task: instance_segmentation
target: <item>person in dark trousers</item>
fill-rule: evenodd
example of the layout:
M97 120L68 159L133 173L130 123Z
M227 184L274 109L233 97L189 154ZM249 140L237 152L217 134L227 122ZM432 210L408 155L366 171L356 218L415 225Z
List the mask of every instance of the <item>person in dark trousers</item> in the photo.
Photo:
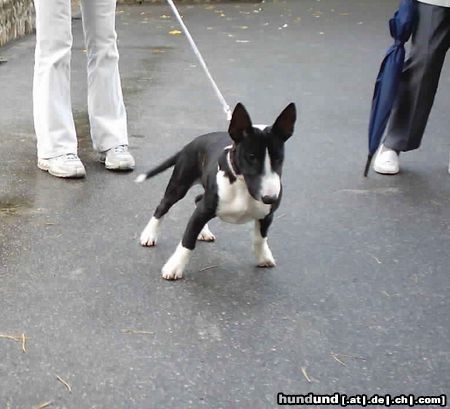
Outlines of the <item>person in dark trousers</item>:
M402 76L397 99L392 113L385 140L378 153L374 163L374 171L383 174L395 174L399 172L399 152L403 152L417 149L420 145L434 100L446 54L450 46L450 0L419 0L417 5L418 9L418 20L413 33L410 54L405 66Z

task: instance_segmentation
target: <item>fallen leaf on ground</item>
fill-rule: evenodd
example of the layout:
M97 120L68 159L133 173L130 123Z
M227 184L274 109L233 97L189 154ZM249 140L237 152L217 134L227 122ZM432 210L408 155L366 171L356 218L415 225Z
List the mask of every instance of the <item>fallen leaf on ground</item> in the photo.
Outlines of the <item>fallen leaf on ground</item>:
M69 383L59 376L57 375L56 377L58 381L62 383L71 394L72 390L72 389Z
M35 405L35 409L43 409L48 407L54 403L52 401L48 401L48 402L43 403L36 406Z

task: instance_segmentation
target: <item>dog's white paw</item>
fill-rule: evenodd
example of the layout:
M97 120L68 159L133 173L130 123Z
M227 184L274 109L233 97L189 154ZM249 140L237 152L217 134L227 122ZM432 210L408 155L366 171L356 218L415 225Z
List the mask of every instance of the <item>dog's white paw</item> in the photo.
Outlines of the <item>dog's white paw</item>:
M258 267L263 268L271 268L276 266L276 264L274 258L272 257L273 258L268 258L264 260L262 260L258 263Z
M267 268L275 267L276 263L271 251L267 243L267 241L263 241L263 242L257 245L255 245L254 249L257 261L257 265L258 267Z
M140 242L142 246L152 247L156 245L157 241L157 235L151 234L145 230L144 230L141 235L140 238Z
M191 250L188 249L182 246L180 242L176 250L163 267L162 270L162 277L167 280L173 280L182 279L184 270L190 258Z
M200 241L212 242L215 241L215 237L213 233L210 230L208 226L208 224L206 224L203 228L199 235L197 239Z
M166 264L162 269L162 278L166 280L177 280L182 278L183 276L183 270L174 266L168 265L168 263L166 263Z
M140 238L140 243L143 247L144 246L152 247L156 245L159 231L159 226L161 221L157 219L154 217L152 217L147 225L142 232Z

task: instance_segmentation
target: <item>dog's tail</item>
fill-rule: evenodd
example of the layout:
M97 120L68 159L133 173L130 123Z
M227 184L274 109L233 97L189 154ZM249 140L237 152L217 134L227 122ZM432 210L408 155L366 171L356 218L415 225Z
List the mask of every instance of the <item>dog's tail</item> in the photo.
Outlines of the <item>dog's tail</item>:
M148 179L161 173L173 166L175 165L180 153L180 151L173 156L169 158L161 164L145 173L140 174L135 180L136 183L141 183Z

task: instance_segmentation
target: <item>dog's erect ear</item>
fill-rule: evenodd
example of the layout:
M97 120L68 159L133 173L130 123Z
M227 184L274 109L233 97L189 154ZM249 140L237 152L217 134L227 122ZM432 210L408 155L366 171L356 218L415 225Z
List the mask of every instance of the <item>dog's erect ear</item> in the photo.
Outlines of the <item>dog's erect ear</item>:
M296 111L296 107L294 103L292 103L287 106L279 116L275 122L272 128L274 132L278 135L285 141L293 134L294 130L294 126L297 116Z
M235 108L233 112L228 131L230 136L236 144L242 141L242 139L246 137L251 130L252 129L252 125L250 117L244 106L240 103L238 103Z

